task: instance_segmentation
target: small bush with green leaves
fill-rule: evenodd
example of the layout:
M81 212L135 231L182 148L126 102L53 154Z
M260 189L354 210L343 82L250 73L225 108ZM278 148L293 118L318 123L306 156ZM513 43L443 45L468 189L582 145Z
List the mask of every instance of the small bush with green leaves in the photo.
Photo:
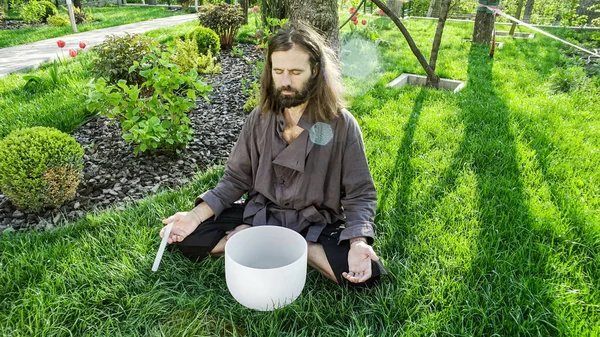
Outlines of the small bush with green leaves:
M218 5L205 5L200 8L198 15L199 20L201 25L209 28L216 32L220 39L221 47L226 48L230 48L239 29L243 22L244 18L242 10L240 6L223 3Z
M48 207L56 208L74 197L82 175L84 149L71 136L56 129L44 127L33 127L14 131L0 141L0 189L14 205L21 209L29 211L39 211Z
M5 13L3 5L0 4L0 22L1 22L7 18L6 13Z
M146 56L140 65L136 60L132 70L140 69L139 73L146 80L140 87L136 84L128 85L124 80L120 80L117 85L110 85L102 78L89 85L92 89L88 91L86 103L91 111L98 111L121 125L124 140L130 144L135 144L134 153L160 149L175 150L182 148L193 139L193 131L190 120L187 116L187 112L196 107L196 100L198 93L207 100L207 94L212 88L198 79L198 73L194 70L184 74L180 72L178 66L170 63L168 54L164 53L160 58L152 54Z
M130 68L134 65L134 62L142 60L145 56L150 54L158 48L158 42L148 37L137 34L128 34L121 36L110 35L101 45L94 48L97 53L97 57L93 62L94 74L99 77L103 77L111 84L115 84L120 80L125 80L128 85L136 84L140 85L146 80L139 74L139 68L130 72Z
M39 1L40 4L44 6L44 13L42 19L42 21L46 21L47 19L48 18L57 14L58 14L58 11L56 5L49 1Z
M209 28L200 26L189 32L186 36L186 39L191 40L195 40L197 44L197 49L200 54L206 54L210 50L214 56L220 52L221 46L219 37L215 31Z
M585 69L579 66L571 66L567 68L559 68L549 77L550 85L551 90L556 93L567 93L572 92L578 90L585 89L590 83L590 79L586 75Z
M181 6L183 11L186 11L192 5L193 1L194 0L177 0L177 1Z
M39 23L43 21L46 10L45 6L39 2L35 1L32 1L22 7L19 12L24 22L30 24Z
M47 20L48 24L52 26L60 27L61 26L69 26L70 24L70 20L68 16L69 15L63 14L62 15L58 15L50 16Z
M181 73L185 73L193 69L194 69L200 73L205 74L217 73L223 71L219 63L215 64L215 59L209 49L206 55L199 54L198 50L198 46L195 40L188 40L190 39L182 41L180 40L176 40L176 51L171 57L171 61L179 67Z
M77 25L78 24L94 21L92 20L94 20L92 16L87 12L83 11L76 7L73 8L74 13L74 17Z

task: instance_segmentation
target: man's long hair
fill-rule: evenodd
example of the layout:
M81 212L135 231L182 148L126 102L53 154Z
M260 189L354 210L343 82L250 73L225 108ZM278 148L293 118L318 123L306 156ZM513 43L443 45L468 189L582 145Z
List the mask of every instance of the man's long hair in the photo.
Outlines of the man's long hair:
M272 76L272 65L271 56L273 52L289 50L296 46L308 53L312 74L307 85L309 89L307 110L309 114L309 119L314 122L318 121L325 122L330 120L338 115L345 105L343 98L343 87L336 55L318 32L306 23L300 23L289 24L269 38L264 68L261 80L260 108L264 116L268 112L279 113L283 111L283 107L277 102Z

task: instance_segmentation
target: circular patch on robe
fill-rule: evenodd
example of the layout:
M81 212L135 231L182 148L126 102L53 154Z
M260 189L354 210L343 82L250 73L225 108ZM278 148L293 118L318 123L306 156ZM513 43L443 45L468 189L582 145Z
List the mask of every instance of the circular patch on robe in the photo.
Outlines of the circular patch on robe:
M320 145L326 145L332 140L333 136L333 131L330 125L326 123L320 122L316 122L311 128L309 134L310 140L314 143Z

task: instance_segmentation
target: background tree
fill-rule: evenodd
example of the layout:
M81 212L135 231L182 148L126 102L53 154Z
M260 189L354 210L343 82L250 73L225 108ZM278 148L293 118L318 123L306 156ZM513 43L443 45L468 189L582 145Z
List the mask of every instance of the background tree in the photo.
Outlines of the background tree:
M490 43L495 22L495 14L490 10L484 7L477 7L477 11L475 21L473 36L472 41L475 43L483 43L485 44ZM488 6L499 6L500 0L496 1L487 1ZM482 0L479 2L482 3Z
M526 23L530 23L531 17L532 11L533 13L534 4L534 0L527 0L524 11L523 19L522 21Z
M310 23L314 27L321 31L324 35L332 48L336 51L340 51L339 32L339 20L337 12L337 0L287 0L286 3L288 17L291 22L305 21Z
M516 14L513 16L517 19L520 19L521 11L523 6L524 0L519 0L519 2L517 6ZM513 23L510 30L509 35L512 36L514 35L515 27L516 29L517 24L513 22Z

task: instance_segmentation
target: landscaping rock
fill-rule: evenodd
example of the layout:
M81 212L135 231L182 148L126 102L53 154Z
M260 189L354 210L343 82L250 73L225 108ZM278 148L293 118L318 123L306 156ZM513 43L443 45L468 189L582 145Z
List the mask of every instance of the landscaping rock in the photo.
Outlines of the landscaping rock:
M85 151L84 162L84 173L75 198L56 210L44 210L37 213L28 213L16 209L4 195L0 194L0 224L0 232L9 228L20 230L36 228L49 229L48 223L52 223L56 226L59 221L74 220L95 208L117 207L124 202L134 201L165 188L177 188L190 181L196 173L210 165L225 162L235 142L247 115L244 113L243 106L247 98L242 91L242 77L251 82L252 70L258 60L262 60L262 53L252 45L240 45L244 57L230 56L228 51L221 51L220 60L223 70L221 74L208 75L205 79L214 89L209 95L210 102L199 100L197 109L190 112L189 116L195 129L193 141L179 154L162 152L134 155L133 148L124 143L119 126L111 123L105 118L97 117L88 121L73 133L73 137L82 145Z

